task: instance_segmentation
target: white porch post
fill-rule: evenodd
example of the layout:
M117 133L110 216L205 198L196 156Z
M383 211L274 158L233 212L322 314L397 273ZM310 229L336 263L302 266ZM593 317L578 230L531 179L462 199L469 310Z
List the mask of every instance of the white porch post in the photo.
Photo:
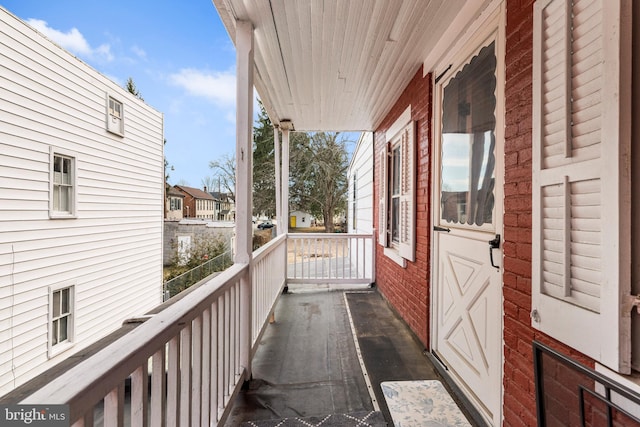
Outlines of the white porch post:
M237 76L236 156L236 245L235 262L249 264L249 268L241 280L240 300L240 363L246 370L247 376L246 381L251 377L251 364L252 284L251 273L252 251L252 163L253 75L254 64L253 55L253 28L251 23L246 21L237 21L236 26Z
M282 187L281 206L281 212L283 223L283 232L287 233L289 224L289 145L289 140L290 130L292 127L291 122L283 121L279 124L282 131L282 176L281 183Z
M285 232L281 208L282 210L281 201L281 184L280 151L279 126L274 124L273 128L274 132L274 151L275 157L274 161L275 165L275 177L276 199L276 219L277 235L281 235Z

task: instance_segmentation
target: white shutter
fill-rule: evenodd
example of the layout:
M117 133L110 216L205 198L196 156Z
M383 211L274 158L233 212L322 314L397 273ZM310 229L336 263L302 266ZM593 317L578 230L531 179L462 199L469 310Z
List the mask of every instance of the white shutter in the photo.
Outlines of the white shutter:
M414 123L412 120L406 127L402 129L400 137L401 162L400 189L399 245L398 247L399 255L411 262L415 260L415 178L414 131Z
M619 372L630 372L630 307L620 305L630 290L630 180L629 174L630 124L630 88L622 88L621 84L630 82L630 41L629 8L626 0L538 0L534 6L533 123L533 222L532 323L534 327Z
M389 178L387 174L387 162L388 152L387 145L386 142L384 148L379 155L379 203L378 234L378 243L381 245L386 247L387 243L387 208L387 184Z

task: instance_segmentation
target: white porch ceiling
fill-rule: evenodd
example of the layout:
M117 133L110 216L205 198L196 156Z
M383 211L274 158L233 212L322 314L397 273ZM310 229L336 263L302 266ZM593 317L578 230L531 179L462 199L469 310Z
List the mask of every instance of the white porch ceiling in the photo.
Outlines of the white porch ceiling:
M239 20L250 21L255 28L254 55L255 67L254 84L274 124L287 119L292 121L297 131L359 131L375 129L446 31L464 32L464 28L449 28L468 2L474 3L477 10L487 0L212 0L235 44L235 23Z

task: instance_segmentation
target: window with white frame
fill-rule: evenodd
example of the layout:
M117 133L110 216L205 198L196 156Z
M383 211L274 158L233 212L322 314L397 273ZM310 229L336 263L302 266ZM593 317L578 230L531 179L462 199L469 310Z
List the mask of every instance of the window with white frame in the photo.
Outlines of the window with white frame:
M118 135L122 136L124 133L124 107L122 102L118 100L111 96L107 96L107 130Z
M58 152L52 148L50 155L50 196L49 207L50 217L57 218L74 217L75 213L76 185L76 172L75 157L67 153Z
M415 147L415 126L411 118L411 107L409 106L389 129L386 134L391 137L379 154L379 216L378 225L379 229L378 240L379 244L385 247L385 254L400 265L405 267L405 261L415 261Z
M49 313L49 344L50 354L52 355L67 348L72 345L74 333L74 286L65 286L67 287L52 288L50 292Z

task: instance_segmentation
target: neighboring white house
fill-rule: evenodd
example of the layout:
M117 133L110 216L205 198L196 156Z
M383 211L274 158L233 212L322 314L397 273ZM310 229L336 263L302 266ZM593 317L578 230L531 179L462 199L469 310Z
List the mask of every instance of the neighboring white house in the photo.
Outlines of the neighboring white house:
M177 190L172 186L170 186L167 192L165 199L165 219L171 221L180 221L183 217L183 208L185 195L181 192Z
M308 228L315 224L315 219L310 213L301 211L294 211L289 214L289 223L291 228Z
M363 132L360 136L355 149L347 172L348 181L347 226L348 233L373 234L373 190L374 186L373 143L373 132ZM352 247L351 251L361 251L356 259L366 259L365 254L372 254L372 241L367 241L364 247ZM367 265L365 273L368 277L372 277L371 265ZM351 253L354 260L355 254Z
M163 115L52 42L4 9L0 8L0 198L0 396L6 393L119 327L125 319L143 314L162 302L162 236L164 201L163 140Z

